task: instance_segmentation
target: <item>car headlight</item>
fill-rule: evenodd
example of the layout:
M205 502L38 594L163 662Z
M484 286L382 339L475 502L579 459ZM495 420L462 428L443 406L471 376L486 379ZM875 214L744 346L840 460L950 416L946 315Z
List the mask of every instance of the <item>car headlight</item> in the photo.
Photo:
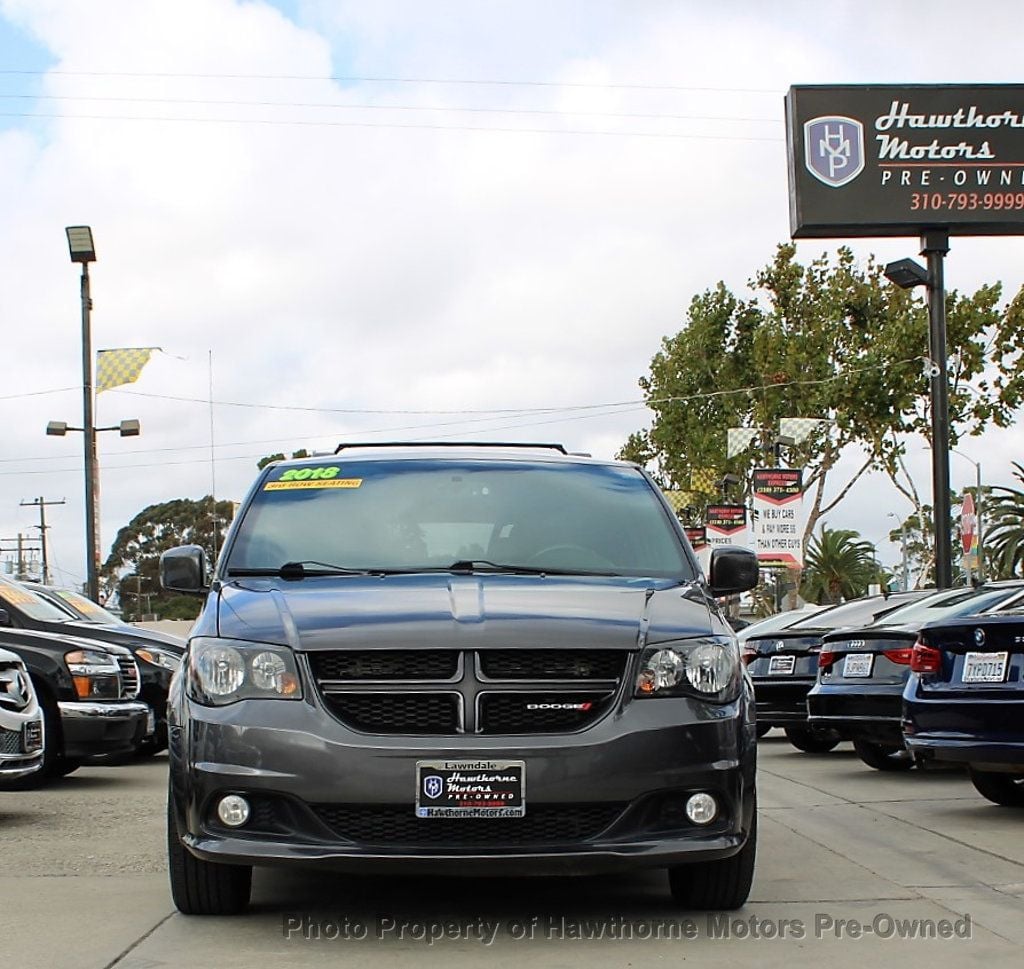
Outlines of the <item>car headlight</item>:
M71 674L76 694L81 700L116 699L120 694L119 668L115 657L105 651L90 649L77 649L64 653L64 660Z
M643 654L636 683L636 696L641 697L655 697L689 695L719 702L728 702L736 697L741 679L739 653L735 639L731 637L707 637L650 648Z
M186 685L189 698L205 705L225 705L245 699L302 699L302 690L294 655L289 648L241 641L210 638L197 638L192 641L189 648Z
M137 648L134 651L136 657L150 664L173 672L180 666L181 658L175 654L156 647L149 646Z

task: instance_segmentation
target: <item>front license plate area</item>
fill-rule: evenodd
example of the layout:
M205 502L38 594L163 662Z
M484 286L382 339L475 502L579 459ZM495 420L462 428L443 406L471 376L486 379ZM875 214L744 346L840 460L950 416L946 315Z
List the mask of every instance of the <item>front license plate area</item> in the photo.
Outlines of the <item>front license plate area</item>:
M451 817L484 818L525 817L525 760L480 761L417 761L416 766L416 815L421 818Z
M796 656L792 655L775 655L770 658L768 671L769 675L790 675L794 673Z
M962 676L962 683L1001 683L1005 681L1008 662L1008 652L993 653L969 652L965 654Z
M843 676L849 678L865 678L870 677L873 666L874 655L870 653L852 653L846 655L843 667Z

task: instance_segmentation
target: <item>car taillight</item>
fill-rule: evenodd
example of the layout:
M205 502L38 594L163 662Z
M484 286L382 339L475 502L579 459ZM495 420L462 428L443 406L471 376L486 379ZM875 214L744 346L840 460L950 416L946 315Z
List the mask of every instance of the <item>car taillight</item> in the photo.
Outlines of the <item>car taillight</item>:
M838 659L838 654L830 650L827 646L823 645L818 654L818 669L830 669Z
M899 665L908 665L912 663L912 659L914 652L914 648L910 647L900 648L884 650L883 655L892 662Z
M919 641L913 648L910 664L913 673L937 673L941 671L942 665L942 655L940 651L928 646Z
M755 646L744 644L741 650L741 659L744 665L748 665L756 659L758 655L758 650Z

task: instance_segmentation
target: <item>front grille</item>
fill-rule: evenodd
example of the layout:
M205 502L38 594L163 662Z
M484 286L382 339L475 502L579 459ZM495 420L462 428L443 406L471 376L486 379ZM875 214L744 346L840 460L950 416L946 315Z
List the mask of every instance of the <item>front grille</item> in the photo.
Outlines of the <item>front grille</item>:
M20 731L16 731L0 728L0 754L9 755L19 755L23 753L22 735Z
M314 812L335 834L347 840L366 846L449 846L506 845L513 848L525 845L556 845L591 840L611 825L626 807L620 803L579 803L575 804L528 805L526 816L518 818L417 818L411 805L404 807L384 805L313 805Z
M578 730L590 723L603 713L614 696L614 692L606 691L601 693L559 694L539 693L534 694L506 693L483 694L480 698L479 731L486 734L539 733L558 733Z
M393 734L456 734L459 730L459 696L449 693L390 693L367 692L363 693L333 693L326 695L325 700L331 710L344 722L355 729L363 732Z
M453 678L457 673L459 654L456 650L353 650L310 653L310 662L316 680L360 681L365 680L443 680Z
M470 650L437 649L415 650L339 650L308 653L308 663L324 703L339 720L358 731L377 734L452 735L464 733L500 735L574 732L589 727L609 711L621 691L630 654L627 650L529 649Z
M121 699L133 699L137 697L139 692L139 673L137 665L132 657L118 654L116 658L121 673Z

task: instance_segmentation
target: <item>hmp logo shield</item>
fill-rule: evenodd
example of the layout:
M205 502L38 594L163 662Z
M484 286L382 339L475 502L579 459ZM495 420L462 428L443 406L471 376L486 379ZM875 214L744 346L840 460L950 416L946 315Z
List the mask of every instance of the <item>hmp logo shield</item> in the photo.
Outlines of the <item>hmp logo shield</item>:
M426 796L432 799L436 799L442 794L444 786L442 778L436 775L429 775L423 779L423 789Z
M864 170L864 135L862 123L853 119L840 116L829 116L812 119L804 124L805 147L805 163L808 170L819 180L830 187L838 188L854 180Z

